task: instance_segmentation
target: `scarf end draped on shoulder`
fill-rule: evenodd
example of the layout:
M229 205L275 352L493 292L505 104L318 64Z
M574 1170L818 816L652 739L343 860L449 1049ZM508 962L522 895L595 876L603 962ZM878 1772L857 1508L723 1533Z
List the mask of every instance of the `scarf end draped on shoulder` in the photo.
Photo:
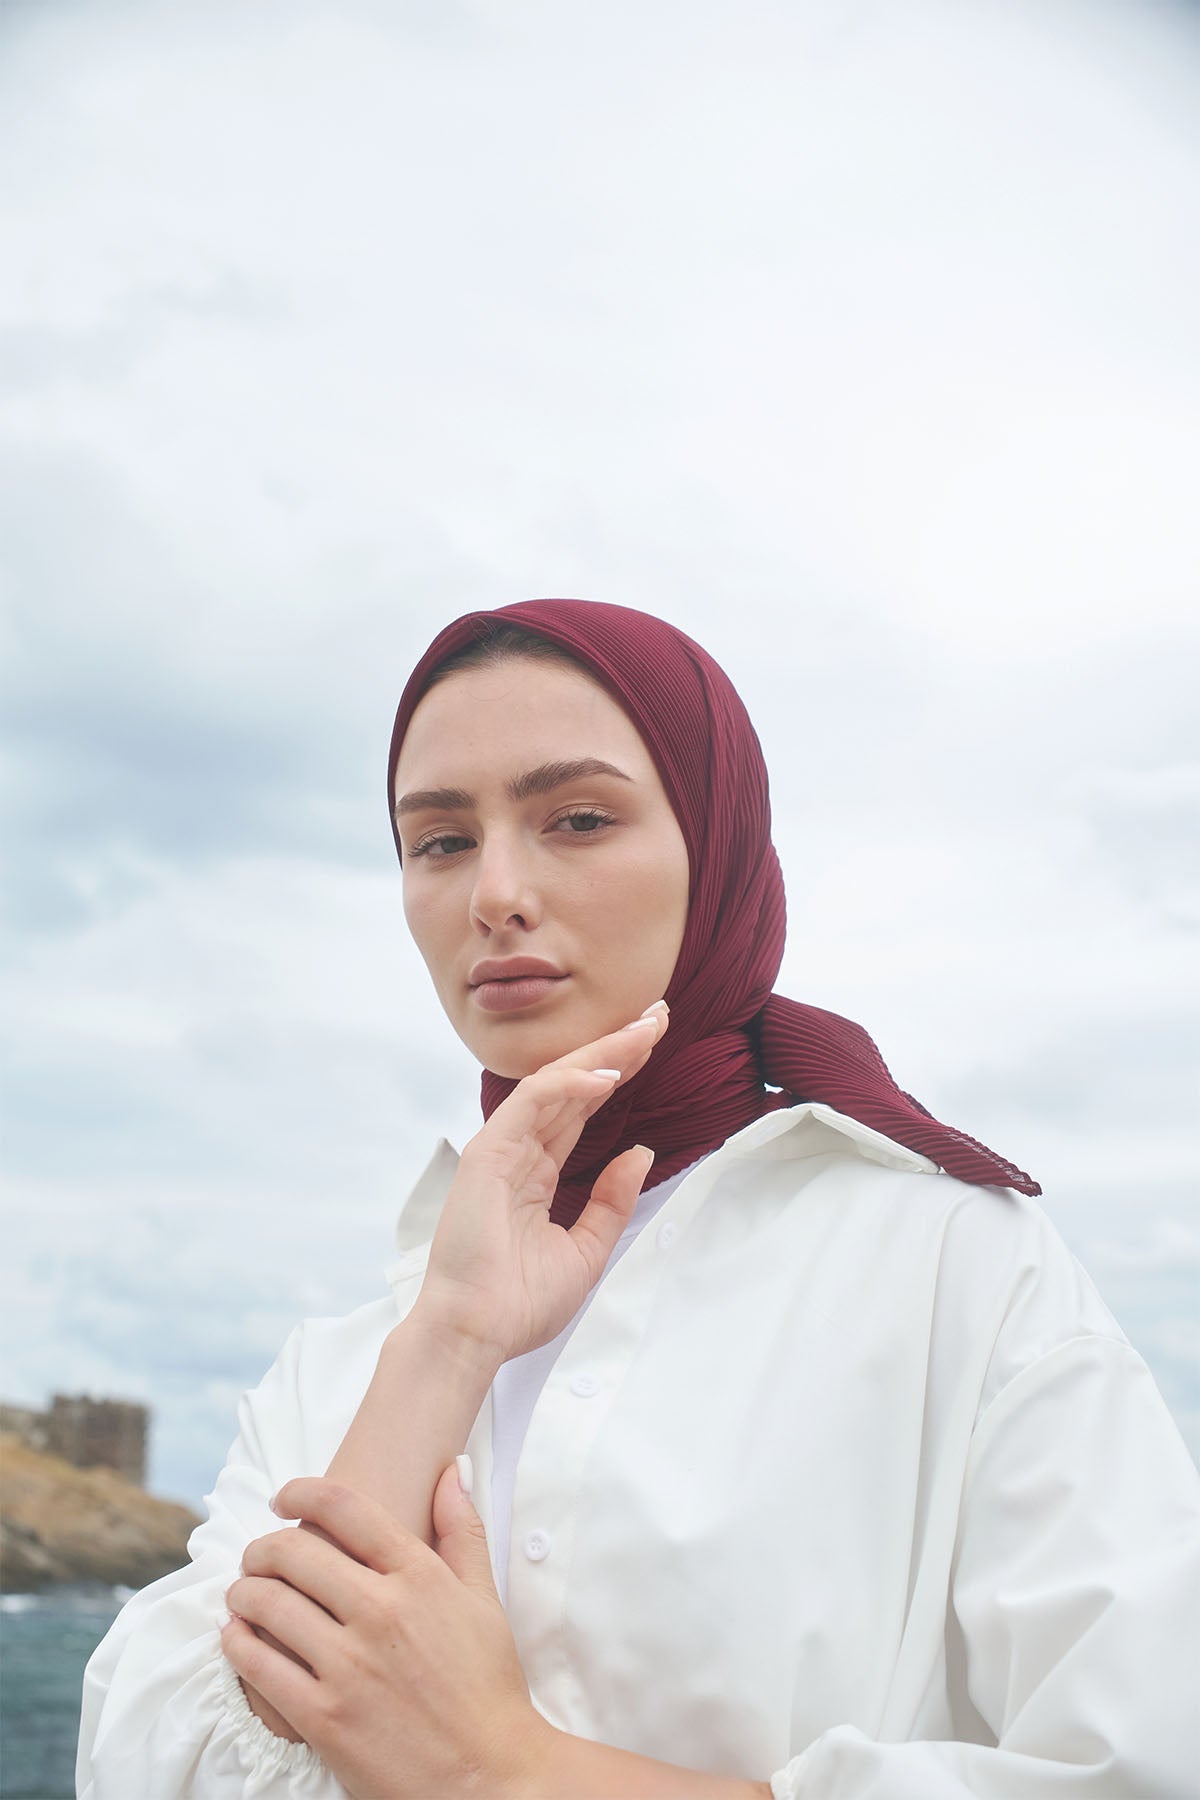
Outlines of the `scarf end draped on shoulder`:
M970 1136L935 1119L921 1103L898 1087L872 1038L859 1024L828 1011L772 995L755 1024L759 1061L767 1080L785 1086L794 1101L819 1101L931 1159L948 1174L971 1184L1007 1186L1032 1197L1042 1194L1042 1188L1030 1175Z

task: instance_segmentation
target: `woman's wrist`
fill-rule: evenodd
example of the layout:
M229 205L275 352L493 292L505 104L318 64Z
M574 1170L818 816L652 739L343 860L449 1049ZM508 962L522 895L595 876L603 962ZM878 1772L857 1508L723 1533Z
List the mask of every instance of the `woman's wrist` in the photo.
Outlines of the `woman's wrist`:
M247 1703L251 1711L274 1736L290 1743L300 1743L304 1741L288 1722L251 1684L243 1680L240 1684Z
M400 1524L432 1546L432 1495L442 1473L463 1449L484 1403L499 1361L483 1345L449 1332L415 1308L384 1338L370 1383L326 1474L379 1502Z
M482 1384L480 1400L506 1358L501 1348L483 1333L473 1331L450 1317L434 1298L427 1298L422 1292L407 1316L392 1329L384 1345L384 1355L395 1355L397 1344L417 1344L425 1357L446 1371L474 1385Z

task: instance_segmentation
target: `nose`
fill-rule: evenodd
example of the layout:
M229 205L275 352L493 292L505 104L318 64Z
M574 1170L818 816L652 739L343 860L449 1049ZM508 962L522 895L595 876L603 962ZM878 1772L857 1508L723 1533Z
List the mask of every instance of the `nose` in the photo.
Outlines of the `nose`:
M492 835L480 847L471 899L471 919L484 935L499 931L510 925L527 931L541 923L542 905L536 890L527 856L523 854L519 842L506 836Z

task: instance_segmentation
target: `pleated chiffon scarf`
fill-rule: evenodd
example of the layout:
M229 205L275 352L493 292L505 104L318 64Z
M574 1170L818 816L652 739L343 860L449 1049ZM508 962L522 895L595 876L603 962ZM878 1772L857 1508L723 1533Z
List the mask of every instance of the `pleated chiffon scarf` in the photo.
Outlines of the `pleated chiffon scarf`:
M786 911L783 878L771 837L768 777L759 741L739 696L720 666L685 633L650 615L615 605L571 599L541 599L464 615L442 630L415 668L398 705L388 765L388 805L398 854L402 854L394 816L394 776L404 734L433 674L452 656L482 642L497 626L518 625L568 652L618 701L637 727L657 767L686 842L692 875L685 937L666 997L671 1009L671 1028L642 1071L623 1085L587 1126L562 1172L553 1215L569 1225L578 1216L599 1173L613 1156L639 1142L654 1149L656 1183L690 1164L761 1115L803 1102L821 1102L925 1156L962 1181L1041 1193L1033 1178L973 1138L940 1121L895 1082L868 1032L847 1018L773 993L785 943ZM481 1095L485 1118L511 1092L515 1082L484 1070Z

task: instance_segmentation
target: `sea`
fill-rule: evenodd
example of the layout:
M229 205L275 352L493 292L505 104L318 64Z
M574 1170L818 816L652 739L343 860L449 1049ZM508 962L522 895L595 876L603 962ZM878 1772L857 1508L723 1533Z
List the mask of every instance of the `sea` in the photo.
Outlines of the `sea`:
M133 1590L121 1587L63 1588L36 1594L0 1594L0 1800L75 1800L74 1772L84 1665Z

